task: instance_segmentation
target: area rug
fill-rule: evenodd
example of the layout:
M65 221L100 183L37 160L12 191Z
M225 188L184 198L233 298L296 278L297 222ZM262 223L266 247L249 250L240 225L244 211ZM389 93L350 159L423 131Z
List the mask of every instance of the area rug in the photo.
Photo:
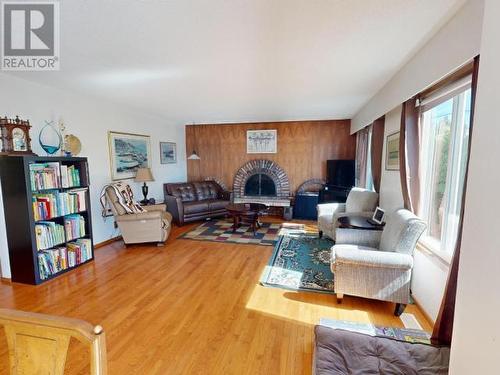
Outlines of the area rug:
M233 223L232 220L211 220L203 223L194 229L178 237L184 239L219 242L228 243L247 244L269 246L273 246L278 238L281 224L277 223L262 223L261 228L256 231L255 236L250 226L243 225L233 233L232 227Z
M331 240L326 238L319 238L317 234L311 234L298 231L285 233L279 238L269 262L262 275L260 282L266 286L276 287L294 290L300 290L327 293L334 293L333 288L333 275L330 269L331 246L335 243Z

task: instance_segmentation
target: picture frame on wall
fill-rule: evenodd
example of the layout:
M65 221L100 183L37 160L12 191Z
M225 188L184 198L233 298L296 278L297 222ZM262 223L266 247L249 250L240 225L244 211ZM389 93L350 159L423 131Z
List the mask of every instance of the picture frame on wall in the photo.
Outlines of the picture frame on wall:
M109 131L108 136L109 153L110 159L111 177L112 181L135 178L137 168L151 168L151 153L150 136L137 134Z
M277 153L277 129L269 130L266 129L262 130L247 130L247 154L272 153Z
M161 164L173 164L177 162L177 156L176 143L172 142L160 142L160 160Z
M394 132L396 133L389 134L386 138L386 163L385 170L392 170L396 171L400 169L399 161L400 157L400 151L399 147L400 137L400 132Z

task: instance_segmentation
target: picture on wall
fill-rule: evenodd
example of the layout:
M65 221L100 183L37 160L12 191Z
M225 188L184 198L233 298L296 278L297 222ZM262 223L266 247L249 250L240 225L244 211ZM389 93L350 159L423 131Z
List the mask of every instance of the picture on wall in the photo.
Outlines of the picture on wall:
M266 153L277 153L277 130L247 130L247 154Z
M151 168L151 157L150 136L109 131L108 134L111 174L112 180L118 180L134 178L136 173L137 168L147 167Z
M387 136L386 143L386 170L399 170L399 151L400 133L396 132Z
M160 158L161 164L172 164L177 162L176 151L176 143L172 142L160 142Z

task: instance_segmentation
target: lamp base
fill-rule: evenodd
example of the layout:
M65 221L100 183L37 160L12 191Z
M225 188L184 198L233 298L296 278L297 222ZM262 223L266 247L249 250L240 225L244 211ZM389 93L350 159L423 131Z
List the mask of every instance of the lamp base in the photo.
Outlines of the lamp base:
M147 196L148 194L148 190L149 190L147 185L145 181L142 187L142 192L144 196L144 200L143 200L139 203L143 204L147 204L148 202Z

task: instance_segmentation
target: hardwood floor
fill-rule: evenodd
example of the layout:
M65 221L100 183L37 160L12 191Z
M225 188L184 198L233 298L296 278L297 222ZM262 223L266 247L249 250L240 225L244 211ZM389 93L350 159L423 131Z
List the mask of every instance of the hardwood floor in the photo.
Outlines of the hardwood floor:
M175 239L198 223L174 229L165 247L142 245L124 247L122 242L113 243L95 251L97 261L38 287L0 282L0 306L85 319L93 324L102 324L107 335L108 364L109 374L311 374L313 327L321 317L326 317L402 327L401 321L392 315L394 304L346 296L339 306L332 295L313 293L300 293L260 286L257 281L272 252L272 247L215 243ZM88 353L72 341L67 366L67 374L88 374ZM0 328L0 374L8 374L8 360L4 333ZM408 306L407 312L413 313L426 330L432 329L416 306Z

